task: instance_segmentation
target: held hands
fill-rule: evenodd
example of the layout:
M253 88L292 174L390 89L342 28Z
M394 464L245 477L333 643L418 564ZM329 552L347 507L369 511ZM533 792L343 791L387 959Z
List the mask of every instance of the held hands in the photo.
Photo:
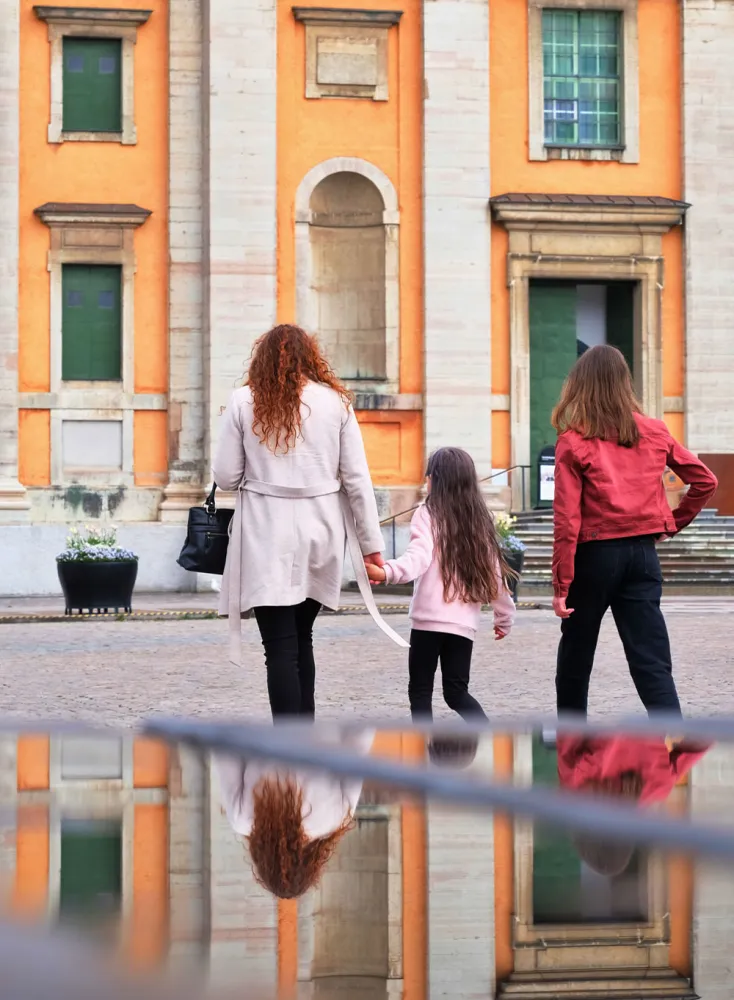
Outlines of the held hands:
M566 598L554 597L552 605L555 615L560 618L564 619L568 618L572 614L574 609L566 607Z
M380 552L369 554L364 556L364 562L367 575L370 581L374 583L378 583L385 582L386 578L386 573L384 569L384 559Z

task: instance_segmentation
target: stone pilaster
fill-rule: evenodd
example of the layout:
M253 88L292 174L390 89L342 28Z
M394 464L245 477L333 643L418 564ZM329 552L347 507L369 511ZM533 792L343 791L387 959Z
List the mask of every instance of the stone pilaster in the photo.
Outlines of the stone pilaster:
M171 747L171 762L169 774L169 875L170 931L169 965L176 975L201 977L206 971L209 928L209 797L208 770L198 753L182 745Z
M233 832L221 807L217 777L212 768L210 802L210 944L209 948L210 984L213 989L231 987L233 983L240 983L254 996L275 996L278 984L278 940L277 899L256 883L246 841Z
M207 427L207 466L216 443L220 413L234 388L241 383L255 339L275 324L276 308L276 0L250 0L238 4L228 0L209 0L204 32L205 100L205 216L208 226L208 257L205 263L205 328L207 332L207 372L209 388Z
M494 822L492 813L462 809L430 800L427 808L428 889L428 1000L450 997L454 1000L468 1000L475 997L493 997L495 993L494 863ZM473 774L478 778L490 778L493 771L493 743L491 735L481 739L475 760L465 774Z
M734 136L730 130L734 106L734 4L712 0L689 0L681 6L683 75L682 89L684 144L684 199L692 205L686 216L686 374L685 397L687 446L697 452L719 454L734 453L734 409L731 404L734 393L734 288L731 281L734 259L731 231L734 224L734 205L728 192L731 185L729 165L734 154Z
M429 452L440 446L460 445L474 456L480 476L491 474L491 377L489 159L489 8L485 0L435 0L424 5L424 68L425 86L424 119L425 375L425 443Z
M169 0L169 385L168 406L169 428L169 480L160 509L160 520L172 521L186 520L189 508L203 499L205 481L209 478L204 446L206 423L203 260L204 254L203 160L204 156L202 120L202 0Z
M17 735L11 734L0 738L0 910L6 910L10 904L15 881L17 825L16 816L17 790Z
M729 1000L732 994L731 965L731 942L734 931L734 870L727 864L705 861L696 864L692 938L694 973L693 981L696 992L707 1000ZM691 812L692 820L709 824L720 824L730 828L734 825L734 748L729 744L720 744L712 749L693 769L690 780Z
M3 220L0 229L0 524L28 520L30 505L25 489L18 481L18 277L19 227L19 0L0 0L0 216Z

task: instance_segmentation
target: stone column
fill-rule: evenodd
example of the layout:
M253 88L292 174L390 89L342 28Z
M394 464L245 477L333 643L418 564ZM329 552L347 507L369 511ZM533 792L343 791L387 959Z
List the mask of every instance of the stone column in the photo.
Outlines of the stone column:
M0 523L10 523L28 520L30 505L25 489L18 481L18 271L19 235L19 0L0 0L0 216L3 220L0 229Z
M276 0L251 0L239 4L228 0L209 0L205 31L205 214L208 224L208 256L205 263L205 321L208 369L207 466L216 443L220 413L234 388L241 383L255 339L275 324L277 291L276 280Z
M209 981L213 990L231 988L234 983L241 983L249 996L275 997L278 987L278 900L258 885L253 875L247 842L232 831L220 803L219 787L216 773L210 773L210 917Z
M12 734L0 738L0 907L5 913L10 908L15 881L17 825L16 813L17 799L17 736Z
M425 87L424 120L425 372L425 440L428 453L439 446L456 445L466 448L474 457L480 477L491 474L491 361L490 290L489 135L489 8L485 0L435 0L424 5L424 65Z
M170 930L169 967L175 975L203 977L207 970L209 919L209 805L208 769L198 753L182 745L171 747L171 762L169 772L169 876Z
M169 387L168 406L169 428L169 480L160 509L160 519L166 521L185 521L190 507L202 500L205 484L209 477L205 452L205 372L203 308L203 185L202 72L202 0L169 0Z
M494 997L495 991L494 861L494 818L490 812L459 809L455 806L429 801L427 809L428 889L428 1000L450 997L454 1000L469 1000L476 997ZM466 773L487 779L493 773L493 740L491 735L481 739L476 758Z
M729 1000L732 992L731 942L734 931L734 870L728 864L705 861L696 863L692 937L695 991L707 1000ZM694 768L690 776L691 819L697 822L720 825L730 828L734 825L734 749L731 744L718 744Z
M686 445L702 454L731 455L734 451L734 409L730 403L734 394L734 290L730 279L734 265L734 248L730 236L734 220L734 206L729 195L731 158L734 153L734 138L730 125L734 108L734 3L711 0L689 0L681 6L683 77L684 200L692 205L685 219L686 271L686 380L685 385Z

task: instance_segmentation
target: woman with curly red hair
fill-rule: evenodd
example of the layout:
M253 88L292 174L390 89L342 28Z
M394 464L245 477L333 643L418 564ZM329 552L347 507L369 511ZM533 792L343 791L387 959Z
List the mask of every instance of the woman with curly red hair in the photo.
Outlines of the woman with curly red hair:
M295 325L278 325L256 342L245 386L235 391L225 413L213 468L214 480L220 488L238 493L222 587L220 611L231 619L233 662L239 662L239 623L241 615L255 614L265 651L269 699L273 716L314 716L315 669L311 630L321 606L338 609L346 541L362 593L379 625L397 641L403 642L379 619L364 570L364 560L382 565L383 539L361 434L346 390L323 357L314 338Z
M245 838L255 877L259 884L279 898L297 898L319 883L325 867L342 839L355 825L354 817L362 792L363 780L342 778L314 769L293 770L258 759L246 761L232 755L216 754L214 760L223 808L233 832ZM371 729L344 731L339 728L325 729L322 724L317 731L319 745L330 745L363 755L369 755L376 733Z

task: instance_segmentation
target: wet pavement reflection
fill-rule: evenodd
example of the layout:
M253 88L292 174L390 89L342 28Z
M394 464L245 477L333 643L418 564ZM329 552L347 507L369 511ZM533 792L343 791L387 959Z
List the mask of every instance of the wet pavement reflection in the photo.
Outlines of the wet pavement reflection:
M734 866L661 851L654 846L550 826L544 822L451 804L413 790L248 753L198 748L126 733L61 731L46 733L0 733L0 882L4 918L18 928L62 931L100 960L132 973L163 973L196 994L345 998L530 997L633 1000L724 996L728 955L721 936L734 930ZM498 781L517 788L551 788L586 800L634 808L670 822L683 817L734 826L734 753L730 745L647 737L542 731L524 734L396 731L318 723L301 738L344 759L350 754L394 761L453 780Z

